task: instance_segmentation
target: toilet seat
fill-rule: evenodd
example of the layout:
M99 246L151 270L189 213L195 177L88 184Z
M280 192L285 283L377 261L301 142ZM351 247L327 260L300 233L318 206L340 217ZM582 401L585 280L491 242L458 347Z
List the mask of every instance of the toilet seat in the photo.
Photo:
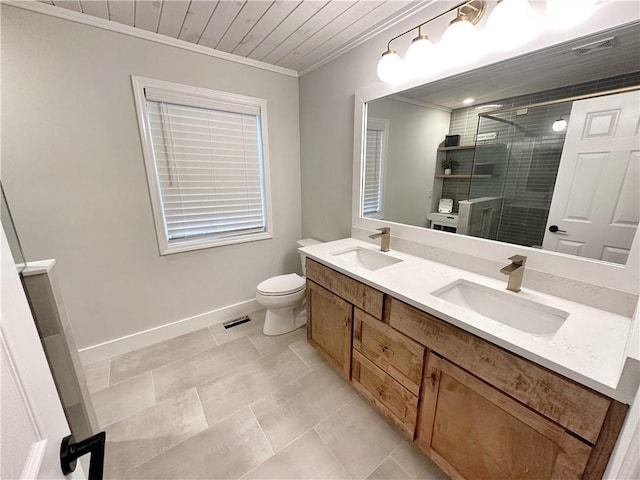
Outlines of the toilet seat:
M299 292L305 288L306 283L305 278L298 275L298 274L293 273L291 274L281 275L270 278L262 282L257 286L257 290L261 295L268 296L281 296Z

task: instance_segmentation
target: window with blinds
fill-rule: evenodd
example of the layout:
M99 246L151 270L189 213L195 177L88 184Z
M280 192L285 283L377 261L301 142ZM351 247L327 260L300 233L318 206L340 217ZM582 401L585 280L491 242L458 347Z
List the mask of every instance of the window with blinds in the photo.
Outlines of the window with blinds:
M381 217L383 208L382 204L383 170L384 156L387 131L387 122L375 119L368 119L366 133L365 160L363 194L363 216L368 217Z
M133 77L146 161L160 251L164 254L233 243L270 238L268 214L266 144L265 128L266 102L258 99L135 77Z

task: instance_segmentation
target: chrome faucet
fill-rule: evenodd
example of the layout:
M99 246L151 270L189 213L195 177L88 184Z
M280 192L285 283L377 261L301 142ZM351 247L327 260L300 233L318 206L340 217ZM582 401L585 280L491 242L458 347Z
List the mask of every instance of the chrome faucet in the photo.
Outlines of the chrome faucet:
M508 276L508 283L506 289L517 293L521 290L521 286L523 278L527 257L520 255L515 255L509 258L512 263L500 269L500 272Z
M390 234L391 228L387 227L377 229L382 233L373 234L368 237L374 239L381 238L381 251L388 252L390 247Z

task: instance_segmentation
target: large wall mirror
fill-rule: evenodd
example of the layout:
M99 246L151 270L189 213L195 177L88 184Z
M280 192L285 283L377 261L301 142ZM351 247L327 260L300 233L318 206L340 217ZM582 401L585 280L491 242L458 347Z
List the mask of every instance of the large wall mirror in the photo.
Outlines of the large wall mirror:
M640 24L636 23L556 46L367 102L359 217L418 227L564 253L624 266L638 229L640 204L640 129Z

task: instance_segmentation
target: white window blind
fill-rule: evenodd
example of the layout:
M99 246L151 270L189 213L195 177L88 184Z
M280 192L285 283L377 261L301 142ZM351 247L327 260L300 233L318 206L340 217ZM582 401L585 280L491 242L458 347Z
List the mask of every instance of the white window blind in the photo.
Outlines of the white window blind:
M267 232L267 216L261 106L240 102L234 103L233 98L218 98L165 88L143 87L143 103L145 111L149 145L151 149L155 186L160 213L156 212L156 225L161 217L162 238L161 253L168 253L224 243L234 243L233 239L248 241L246 237Z
M363 216L379 216L382 212L382 183L384 152L386 138L386 124L379 121L368 120L366 135L366 146L363 193Z

